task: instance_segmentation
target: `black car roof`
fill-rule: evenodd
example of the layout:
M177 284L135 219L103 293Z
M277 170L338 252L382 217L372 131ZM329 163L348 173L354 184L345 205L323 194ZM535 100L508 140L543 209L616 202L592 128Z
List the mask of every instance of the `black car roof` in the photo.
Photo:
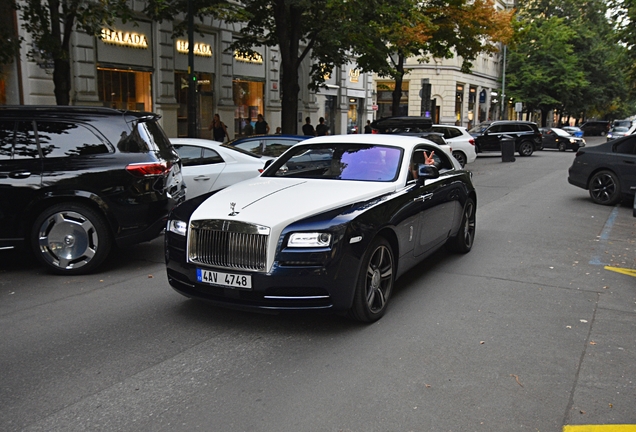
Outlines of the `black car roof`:
M384 117L376 120L371 123L371 127L376 129L383 128L391 128L414 127L429 127L433 125L433 120L429 117L407 116L395 116L391 117Z
M0 106L0 115L9 115L16 114L44 118L46 117L51 118L62 117L66 118L76 116L121 116L134 117L141 120L152 119L156 120L162 116L158 114L150 112L121 110L107 107L75 106L41 105L8 105L6 106Z

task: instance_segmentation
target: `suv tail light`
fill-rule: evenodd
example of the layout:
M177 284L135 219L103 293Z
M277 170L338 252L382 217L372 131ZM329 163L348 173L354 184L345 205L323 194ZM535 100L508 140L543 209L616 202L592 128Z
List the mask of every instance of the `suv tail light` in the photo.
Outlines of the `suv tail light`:
M139 177L143 177L165 175L171 170L172 166L172 162L154 162L150 163L140 163L130 164L126 166L126 171L134 176Z
M471 138L471 139L468 140L469 144L473 145L474 147L475 143L475 140Z
M372 129L372 134L379 134L379 130L377 129Z

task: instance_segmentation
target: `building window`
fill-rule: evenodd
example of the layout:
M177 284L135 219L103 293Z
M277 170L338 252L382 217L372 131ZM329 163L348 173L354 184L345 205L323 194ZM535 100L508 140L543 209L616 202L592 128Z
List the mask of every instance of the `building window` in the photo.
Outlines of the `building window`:
M390 81L388 82L377 82L377 93L378 117L397 116L404 116L408 115L408 100L409 82L405 80L402 84L402 91L399 106L398 113L393 113L392 110L393 92L395 88L395 82Z
M214 78L212 73L197 73L196 109L197 115L196 125L197 137L202 138L211 139L212 135L208 128L213 118L214 112L213 86ZM189 77L187 72L175 72L175 96L178 104L177 117L177 131L178 137L188 137L188 89Z
M235 130L238 135L249 135L253 133L253 128L259 113L264 115L264 87L265 83L262 81L251 81L239 79L233 80L233 95L234 103L236 107L235 112Z
M455 126L462 126L462 114L464 94L464 84L457 84L456 87L455 110Z
M152 97L151 82L152 72L122 70L102 68L98 67L98 91L99 99L105 106L120 109L136 111L152 111Z

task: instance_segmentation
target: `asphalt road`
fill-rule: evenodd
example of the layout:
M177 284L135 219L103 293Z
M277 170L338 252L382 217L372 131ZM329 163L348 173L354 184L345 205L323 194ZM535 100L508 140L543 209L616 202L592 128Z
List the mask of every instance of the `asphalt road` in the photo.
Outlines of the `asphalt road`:
M636 424L636 278L610 268L636 269L636 221L629 206L605 207L593 204L585 191L567 184L567 170L574 156L572 152L545 151L504 164L499 156L481 156L470 166L478 190L477 237L472 253L460 256L441 251L399 280L387 315L374 325L361 325L337 316L306 315L274 316L222 310L181 297L168 286L163 263L162 239L118 252L101 272L90 276L64 277L49 275L22 254L0 252L0 429L4 431L365 431L561 431L564 424Z

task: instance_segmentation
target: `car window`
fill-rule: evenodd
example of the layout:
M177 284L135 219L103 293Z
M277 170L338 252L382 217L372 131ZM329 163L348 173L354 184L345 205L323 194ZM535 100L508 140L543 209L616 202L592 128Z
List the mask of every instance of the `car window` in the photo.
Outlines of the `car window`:
M222 163L224 162L223 158L219 155L219 153L214 150L206 148L204 148L203 151L203 156L202 163L205 164L213 164Z
M15 133L15 121L0 121L0 160L8 160L13 159L13 151L14 149L13 144Z
M0 123L0 160L34 159L39 158L40 154L37 144L32 121L4 121Z
M261 147L262 143L262 139L253 139L255 140L250 140L243 142L238 143L233 145L233 146L255 154L262 155L263 153Z
M621 141L615 145L614 150L615 153L626 154L636 154L636 137L632 137Z
M444 136L446 138L453 138L457 137L462 136L462 132L458 129L452 128L445 128L446 132L447 131Z
M501 132L505 133L518 132L519 130L518 125L516 124L503 124L505 125L501 125L500 133Z
M498 133L502 131L503 129L503 125L492 125L488 130L489 133Z
M201 156L202 150L200 147L187 145L173 145L178 154L182 162L183 166L193 166L201 164Z
M524 124L520 124L516 126L518 126L518 130L522 132L534 132L533 128L529 125Z
M278 139L275 138L271 139L264 139L264 148L263 155L266 156L277 157L279 156L290 147L298 142L297 140L283 139Z
M84 156L109 153L109 148L100 137L84 126L76 123L63 122L37 121L37 135L42 153L45 158L60 157L71 157Z

